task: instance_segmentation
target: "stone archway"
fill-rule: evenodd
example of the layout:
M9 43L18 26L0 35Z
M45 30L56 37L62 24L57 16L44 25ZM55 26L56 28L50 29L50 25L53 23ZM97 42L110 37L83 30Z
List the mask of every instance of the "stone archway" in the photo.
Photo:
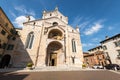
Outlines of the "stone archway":
M0 68L3 68L8 67L11 57L9 54L7 54L3 56L0 64Z
M62 44L61 43L57 41L54 41L52 42L48 45L47 50L46 61L46 65L49 66L57 66L58 62L58 54L60 54L62 50Z
M53 29L49 32L48 37L48 39L55 39L59 40L63 39L63 33L58 29Z

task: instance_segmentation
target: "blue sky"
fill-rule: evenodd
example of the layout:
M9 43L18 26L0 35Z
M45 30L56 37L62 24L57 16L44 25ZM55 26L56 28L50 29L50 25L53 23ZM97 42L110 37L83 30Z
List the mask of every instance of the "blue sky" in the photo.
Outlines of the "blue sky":
M110 37L116 34L120 33L120 0L0 0L0 5L10 20L11 20L15 27L22 27L22 22L25 21L25 16L27 15L31 15L32 20L36 19L40 19L42 15L42 11L45 10L49 10L47 11L54 10L55 7L58 6L60 12L62 13L69 18L69 25L73 26L74 28L77 24L79 26L81 33L80 31L81 36L81 40L83 47L83 51L86 51L97 46L101 44L99 42L105 39L105 36L110 36Z

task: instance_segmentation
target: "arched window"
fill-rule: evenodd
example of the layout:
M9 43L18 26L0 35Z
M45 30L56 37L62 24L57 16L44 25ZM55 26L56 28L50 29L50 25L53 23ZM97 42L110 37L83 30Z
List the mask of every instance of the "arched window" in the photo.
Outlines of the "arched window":
M0 68L4 68L9 66L11 58L12 57L8 54L7 54L3 56L1 60Z
M50 15L51 16L52 16L51 12Z
M31 49L32 47L33 42L34 38L34 36L33 32L30 32L27 37L26 42L26 48L27 48Z
M76 52L76 44L74 39L72 39L71 43L72 41L72 52Z
M59 24L57 22L53 22L53 26L57 26Z

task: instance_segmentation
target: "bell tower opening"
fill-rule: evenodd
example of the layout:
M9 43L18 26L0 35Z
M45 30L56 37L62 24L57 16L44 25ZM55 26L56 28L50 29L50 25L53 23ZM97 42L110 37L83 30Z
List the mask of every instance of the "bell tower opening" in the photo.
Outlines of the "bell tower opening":
M63 34L60 30L56 29L54 29L50 31L48 35L48 38L51 39L56 39L61 40L63 38Z

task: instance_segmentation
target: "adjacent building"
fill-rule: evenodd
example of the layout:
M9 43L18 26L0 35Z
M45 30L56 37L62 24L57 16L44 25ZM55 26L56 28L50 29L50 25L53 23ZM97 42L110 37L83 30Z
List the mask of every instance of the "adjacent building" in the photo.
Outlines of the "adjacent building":
M10 51L8 54L5 54L5 51L11 49L15 48L13 47L15 46L11 43L8 42L13 39L14 40L16 35L16 31L15 31L14 27L4 12L0 6L0 67L4 67L7 66L8 62L9 64L9 59L11 58L10 54L11 55Z
M106 62L104 54L102 47L103 46L98 46L89 50L88 51L87 55L85 52L84 55L84 64L88 65L87 66L87 67L91 67L95 65L100 65L104 66L106 63Z
M106 39L100 42L102 46L106 57L107 63L108 64L112 63L113 64L119 64L120 66L120 34L116 34L118 35L115 35L111 37L106 37Z
M116 64L120 65L120 34L116 34L118 35L115 35L111 37L106 36L106 39L100 42L101 44L101 45L94 48L88 50L88 53L84 53L84 64L85 64L89 67L91 67L97 64L104 66L104 65L109 64Z

